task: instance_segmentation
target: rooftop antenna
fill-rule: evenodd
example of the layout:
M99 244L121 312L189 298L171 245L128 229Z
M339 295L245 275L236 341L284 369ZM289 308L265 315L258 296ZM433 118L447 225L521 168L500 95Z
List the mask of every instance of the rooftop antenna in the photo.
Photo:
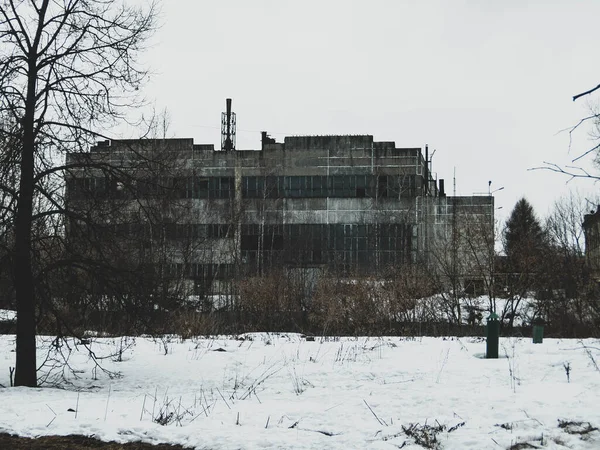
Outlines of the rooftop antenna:
M222 112L221 123L221 151L230 151L236 149L236 114L231 111L231 105L232 101L229 97L226 100L226 112Z
M454 167L453 180L453 196L456 197L456 167Z

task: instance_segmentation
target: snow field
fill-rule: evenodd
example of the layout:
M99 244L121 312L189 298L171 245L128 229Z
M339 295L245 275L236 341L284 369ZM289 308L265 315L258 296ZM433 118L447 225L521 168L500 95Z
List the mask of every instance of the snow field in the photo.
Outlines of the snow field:
M0 310L0 322L5 322L16 321L16 312L11 310L1 309Z
M596 340L565 340L547 339L539 346L524 338L501 338L499 360L485 360L485 341L478 338L318 338L311 343L297 334L245 334L242 340L225 337L184 340L169 336L162 339L139 338L96 338L90 345L106 370L121 374L113 378L95 367L85 346L71 344L70 371L52 370L48 379L58 386L39 389L15 388L0 389L0 430L26 436L80 434L121 442L136 440L166 442L205 449L364 449L423 448L420 431L437 428L436 445L441 449L506 449L521 442L547 449L600 449L600 432L591 429L600 425L600 373L591 359L600 361L600 343ZM0 336L0 384L9 386L8 367L14 366L14 336ZM53 340L40 337L38 354L41 365ZM570 367L569 381L564 366ZM122 348L122 362L116 356Z

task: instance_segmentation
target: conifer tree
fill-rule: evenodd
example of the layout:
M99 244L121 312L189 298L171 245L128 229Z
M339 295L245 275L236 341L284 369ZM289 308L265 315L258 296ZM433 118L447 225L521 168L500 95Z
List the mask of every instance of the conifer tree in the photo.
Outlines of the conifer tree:
M508 300L501 316L508 321L508 326L512 327L515 317L518 313L519 303L525 297L534 289L537 278L536 273L539 269L546 246L545 233L531 205L525 198L521 198L516 204L505 225L503 236L503 244L506 255L506 264L505 269L508 273L507 280Z
M545 239L542 227L530 203L525 198L521 198L516 204L509 218L506 223L503 237L504 249L510 265L513 270L521 271L530 270L542 251L545 245Z

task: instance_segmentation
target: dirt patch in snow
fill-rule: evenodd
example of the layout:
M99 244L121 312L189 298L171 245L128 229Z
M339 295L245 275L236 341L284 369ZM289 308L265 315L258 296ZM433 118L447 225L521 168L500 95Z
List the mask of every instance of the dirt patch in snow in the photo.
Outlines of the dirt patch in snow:
M47 436L36 438L28 438L4 433L0 433L0 448L8 449L57 450L93 449L116 450L192 450L178 445L160 444L154 444L139 442L132 442L124 444L113 442L107 442L84 436L79 435L57 436Z

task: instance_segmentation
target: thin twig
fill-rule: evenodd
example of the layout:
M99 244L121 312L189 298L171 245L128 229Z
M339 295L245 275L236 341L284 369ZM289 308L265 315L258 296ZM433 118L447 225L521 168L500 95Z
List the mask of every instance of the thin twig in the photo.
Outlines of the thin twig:
M222 394L218 387L216 388L219 394L229 409L231 409L230 405L228 403Z
M363 399L363 401L368 408L374 416L379 423L384 426L388 426L386 422L379 418L373 410L366 401L366 400Z
M140 421L142 421L144 411L145 407L145 405L147 394L145 394L144 397L142 408L140 416Z
M75 415L75 419L77 419L78 412L79 398L80 394L78 391L76 403Z
M110 399L111 389L111 385L109 385L109 389L108 394L105 411L104 421L106 421L108 409Z

